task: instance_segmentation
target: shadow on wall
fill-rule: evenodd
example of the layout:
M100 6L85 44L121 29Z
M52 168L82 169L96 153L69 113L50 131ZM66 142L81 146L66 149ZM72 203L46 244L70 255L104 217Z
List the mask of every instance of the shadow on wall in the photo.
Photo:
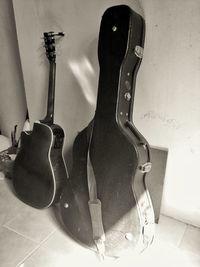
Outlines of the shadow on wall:
M93 85L93 81L91 80L95 80L96 82L96 74L94 69L91 63L87 57L83 56L83 57L78 60L80 61L71 61L68 63L71 70L75 78L79 85L80 90L85 99L90 106L95 107L96 105L96 93L94 90Z
M25 120L26 112L26 104L25 93L22 74L17 38L14 17L12 2L11 0L2 0L0 3L0 20L1 28L0 32L1 44L1 51L4 51L1 53L0 70L1 68L0 81L0 127L3 134L10 137L10 134L13 129L15 124L19 125L18 126L17 136L18 138Z
M95 40L91 41L86 51L80 56L74 59L68 60L67 64L68 70L70 72L72 83L71 85L74 91L73 95L69 92L70 96L76 98L69 104L68 108L70 111L70 116L68 126L73 125L72 129L69 130L71 135L69 138L70 140L66 140L65 159L66 157L67 165L70 172L72 165L72 148L74 139L79 132L88 125L89 121L93 118L95 112L96 106L97 95L99 72L99 66L97 54L97 49L98 39L93 39ZM77 105L74 105L74 102L77 102ZM74 114L73 118L71 114ZM68 139L68 135L66 138ZM65 89L68 90L69 88Z

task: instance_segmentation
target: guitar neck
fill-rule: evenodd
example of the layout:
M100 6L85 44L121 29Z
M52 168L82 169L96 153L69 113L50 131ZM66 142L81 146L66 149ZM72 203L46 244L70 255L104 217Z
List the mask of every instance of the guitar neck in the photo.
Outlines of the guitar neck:
M54 61L50 61L49 78L48 98L47 105L47 113L44 119L45 120L42 120L43 123L52 125L54 122L54 111L55 93L55 89L56 71L56 62Z

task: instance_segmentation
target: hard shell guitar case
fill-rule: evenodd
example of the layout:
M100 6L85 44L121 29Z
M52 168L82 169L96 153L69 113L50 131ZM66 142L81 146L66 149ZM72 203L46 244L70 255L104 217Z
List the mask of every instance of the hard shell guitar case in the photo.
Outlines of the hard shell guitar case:
M61 213L64 224L74 238L92 249L96 249L101 254L117 257L127 250L135 251L142 250L150 245L153 239L154 227L154 214L152 205L145 181L147 174L151 168L149 144L133 124L132 118L136 76L140 65L143 51L145 24L143 18L125 5L109 7L103 15L100 28L98 48L98 56L100 68L100 72L96 110L94 118L86 128L76 136L73 148L73 165L71 173L61 196Z

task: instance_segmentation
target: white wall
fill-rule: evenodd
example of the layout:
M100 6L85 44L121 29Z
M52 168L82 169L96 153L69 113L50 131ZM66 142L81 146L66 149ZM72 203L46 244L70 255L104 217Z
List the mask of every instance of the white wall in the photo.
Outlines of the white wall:
M1 52L0 61L0 128L3 134L10 137L11 130L13 130L15 124L19 125L18 126L18 137L23 125L26 113L26 105L24 88L21 69L17 39L12 4L12 0L1 0L0 3L0 43Z
M146 137L151 145L169 148L169 153L162 208L163 213L200 226L200 204L198 164L200 159L200 129L199 125L200 119L200 45L200 32L199 28L200 22L200 2L196 0L187 1L173 0L141 0L141 5L144 11L146 23L146 38L144 58L137 78L134 120L137 127ZM57 76L55 121L65 129L66 133L65 152L69 151L77 132L87 125L94 113L98 78L97 43L101 16L107 7L115 4L126 3L138 12L142 12L137 1L91 0L72 0L68 1L62 0L13 0L23 73L31 121L45 117L48 73L48 66L40 38L43 32L51 30L58 31L65 31L66 35L59 44L59 49L60 56L57 57Z
M200 175L198 169L200 158L200 26L200 1L194 0L187 1L175 0L167 0L163 1L155 0L141 0L145 15L146 23L146 42L144 59L138 77L138 89L136 93L135 114L135 122L138 127L145 134L151 145L162 146L169 148L168 163L167 167L163 201L162 212L166 214L196 225L200 226Z

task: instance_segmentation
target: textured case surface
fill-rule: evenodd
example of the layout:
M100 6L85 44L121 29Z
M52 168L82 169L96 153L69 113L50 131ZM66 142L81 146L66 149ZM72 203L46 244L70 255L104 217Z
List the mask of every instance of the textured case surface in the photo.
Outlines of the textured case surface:
M140 241L142 235L143 219L141 219L143 211L138 207L138 202L141 195L145 194L146 189L144 181L145 174L139 170L140 165L150 160L149 155L148 144L144 137L139 133L132 123L132 115L136 75L141 61L141 58L136 55L135 50L136 46L143 47L144 39L144 22L141 16L137 14L126 5L112 7L106 10L102 18L99 35L98 54L100 69L97 103L95 115L92 123L78 135L74 143L73 152L73 167L66 187L63 192L61 199L61 212L64 223L75 239L92 248L94 247L91 219L88 205L89 197L87 179L87 151L89 147L90 157L96 181L98 199L100 199L102 208L102 219L106 238L105 242L106 254L112 256L118 256L123 250L135 248ZM151 242L151 238L145 243L145 247ZM138 193L134 194L135 183ZM91 136L91 142L89 146L90 134ZM144 201L149 201L147 196Z

